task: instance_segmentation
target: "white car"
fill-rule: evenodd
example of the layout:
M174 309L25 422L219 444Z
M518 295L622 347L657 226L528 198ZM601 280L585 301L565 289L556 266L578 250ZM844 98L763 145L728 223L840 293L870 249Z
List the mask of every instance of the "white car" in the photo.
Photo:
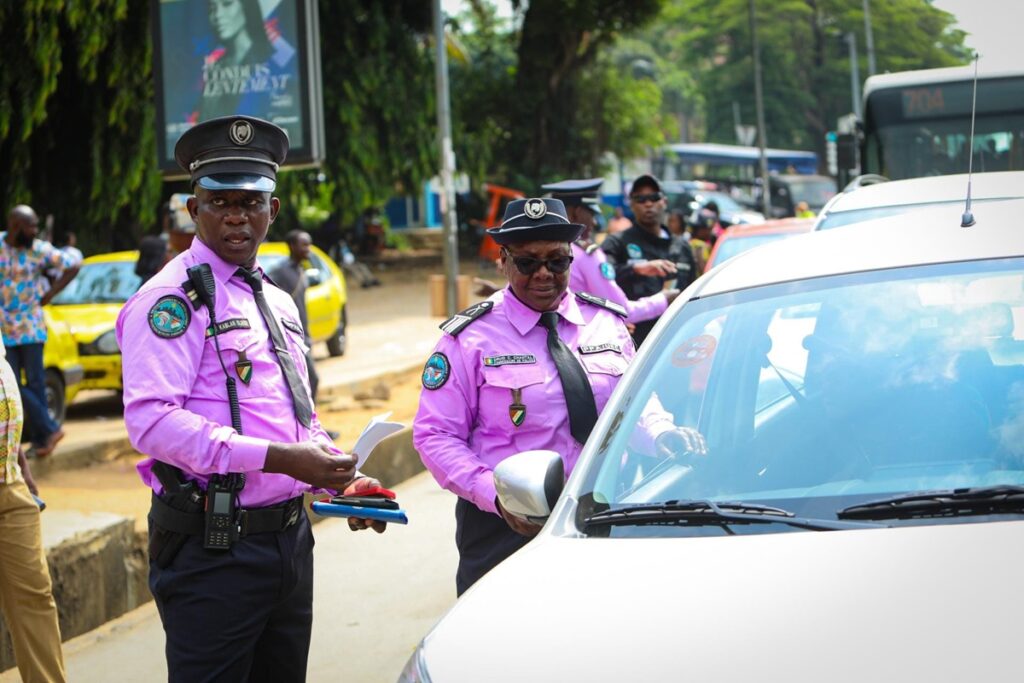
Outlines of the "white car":
M963 212L968 183L968 174L959 174L888 181L880 176L866 176L852 183L828 202L820 212L814 230L826 230L881 217L899 215L909 211L932 207L938 213L944 211L954 217ZM975 173L971 176L972 203L980 206L1024 198L1024 170L1003 172Z
M513 455L495 473L501 503L508 510L546 523L539 536L469 589L424 639L406 666L400 681L519 683L523 681L969 681L1021 679L1019 615L1024 609L1024 215L993 204L971 229L913 212L843 230L803 235L741 254L701 278L679 297L649 337L604 411L563 491L560 456L545 450ZM675 435L685 428L700 430L708 453L694 456Z

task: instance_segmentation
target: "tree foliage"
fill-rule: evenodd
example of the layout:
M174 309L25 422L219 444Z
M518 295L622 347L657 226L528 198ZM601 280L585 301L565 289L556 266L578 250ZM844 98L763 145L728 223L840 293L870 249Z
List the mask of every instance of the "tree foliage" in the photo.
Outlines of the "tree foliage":
M41 215L53 214L56 232L79 230L86 249L107 248L118 245L117 236L154 219L161 182L155 171L154 107L147 3L112 0L30 0L0 3L0 55L4 66L0 71L0 195L5 210L17 202L31 202Z
M858 43L858 64L862 81L868 74L862 3L845 0L756 0L756 14L761 56L767 138L770 146L823 151L825 132L834 128L838 117L852 111L849 56L844 34L853 32ZM643 35L653 42L667 58L688 68L697 82L704 101L698 105L708 141L735 143L733 103L738 103L743 124L755 123L754 82L748 0L674 0ZM963 63L967 58L963 32L951 28L955 18L922 0L872 1L871 16L878 72L938 67ZM680 30L665 30L665 27L684 27Z

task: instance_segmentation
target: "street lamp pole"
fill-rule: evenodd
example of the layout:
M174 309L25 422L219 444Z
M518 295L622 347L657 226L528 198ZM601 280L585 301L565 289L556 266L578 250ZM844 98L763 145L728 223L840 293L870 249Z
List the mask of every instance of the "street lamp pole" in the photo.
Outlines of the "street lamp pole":
M435 67L438 131L441 163L440 177L441 183L440 201L443 220L443 257L446 280L446 303L447 315L452 316L457 312L457 282L458 268L457 223L455 205L454 181L455 161L452 142L446 42L444 32L444 16L442 12L440 0L432 0L432 6L436 52Z
M863 9L865 28L867 57L868 61L868 75L872 76L876 74L876 66L874 45L869 0L863 0Z
M756 29L755 0L749 0L749 16L755 77L755 97L758 134L760 176L762 185L761 200L762 210L766 218L771 218L771 202L769 178L766 153L766 132L762 88L762 78L759 47Z
M845 39L848 45L851 68L851 92L853 111L858 119L862 119L861 105L859 68L855 33L849 32L845 34Z

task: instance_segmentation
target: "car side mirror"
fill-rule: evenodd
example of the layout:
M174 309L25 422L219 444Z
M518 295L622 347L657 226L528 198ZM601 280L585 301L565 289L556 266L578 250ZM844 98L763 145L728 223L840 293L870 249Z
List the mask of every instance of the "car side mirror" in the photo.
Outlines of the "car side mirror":
M316 286L322 284L322 279L320 270L316 267L305 269L305 272L309 286Z
M547 519L564 487L565 479L564 464L560 455L556 452L548 450L532 450L518 453L502 461L495 467L494 478L499 502L506 511L535 523L542 523Z

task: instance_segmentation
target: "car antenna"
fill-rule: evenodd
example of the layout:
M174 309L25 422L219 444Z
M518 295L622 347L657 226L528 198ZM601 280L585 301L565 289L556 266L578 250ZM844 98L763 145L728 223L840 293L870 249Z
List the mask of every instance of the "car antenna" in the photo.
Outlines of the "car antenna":
M965 210L962 216L961 227L964 228L972 227L975 223L975 219L971 210L971 182L973 167L973 145L975 126L976 100L978 77L978 54L976 51L974 57L975 64L974 81L973 85L971 129L969 141L969 164L967 194Z

